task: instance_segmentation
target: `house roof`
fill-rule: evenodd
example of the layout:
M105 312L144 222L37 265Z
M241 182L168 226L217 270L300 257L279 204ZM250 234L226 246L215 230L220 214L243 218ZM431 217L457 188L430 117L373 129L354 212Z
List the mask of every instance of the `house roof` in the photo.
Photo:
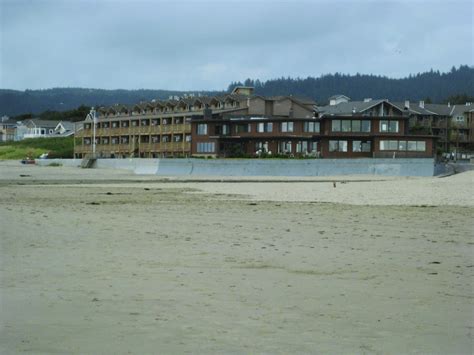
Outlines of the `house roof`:
M57 126L58 122L59 121L47 120L35 119L31 119L26 122L27 127L28 126L31 126L43 128L50 128L54 129Z
M340 94L337 94L332 96L328 99L331 100L335 100L340 98L344 98L345 99L350 100L350 98L344 95Z

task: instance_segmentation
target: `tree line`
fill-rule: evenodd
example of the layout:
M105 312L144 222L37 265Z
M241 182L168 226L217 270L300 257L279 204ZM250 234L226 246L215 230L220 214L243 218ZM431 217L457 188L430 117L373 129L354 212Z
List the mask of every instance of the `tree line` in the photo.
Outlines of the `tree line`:
M474 93L474 68L466 65L462 65L457 68L453 67L447 74L432 70L399 79L395 79L382 76L360 74L352 75L338 73L323 75L319 77L295 78L282 78L263 81L256 79L247 79L242 82L233 82L228 86L227 91L208 91L192 92L196 95L222 95L239 85L251 86L255 88L255 94L267 96L288 95L301 96L315 100L319 105L327 104L330 96L337 94L344 94L354 100L361 100L368 98L380 99L384 98L394 101L410 100L414 101L423 100L434 103L464 103L473 99ZM12 90L0 90L0 115L16 116L20 118L38 117L45 119L62 120L74 120L83 119L91 106L108 106L118 103L130 105L143 101L150 101L154 99L166 100L171 96L182 96L191 92L162 90L114 90L71 88L56 88L52 89L16 91Z

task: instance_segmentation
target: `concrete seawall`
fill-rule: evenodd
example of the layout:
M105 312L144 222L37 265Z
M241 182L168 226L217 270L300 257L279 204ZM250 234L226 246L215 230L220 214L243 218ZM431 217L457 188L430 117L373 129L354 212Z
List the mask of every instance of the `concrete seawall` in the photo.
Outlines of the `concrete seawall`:
M169 176L182 176L186 175L193 176L320 176L353 175L416 176L434 176L434 159L428 159L316 159L297 159L293 160L273 159L173 159L144 159L132 158L130 159L98 159L93 167L100 168L110 168L131 170L138 174ZM60 160L38 160L37 165L47 165L53 163L57 163L67 166L80 166L80 159Z

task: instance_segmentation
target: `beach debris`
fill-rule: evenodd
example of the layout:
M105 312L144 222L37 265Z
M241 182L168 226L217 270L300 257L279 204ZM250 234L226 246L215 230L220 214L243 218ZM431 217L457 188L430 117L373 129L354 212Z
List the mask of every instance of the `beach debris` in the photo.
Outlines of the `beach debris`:
M336 188L336 182L334 180L333 185L333 187Z
M428 263L430 264L441 264L441 262L437 261L433 261L433 262Z
M18 175L21 177L31 177L31 175L23 174Z
M246 205L254 206L258 204L254 202L253 202L251 202Z
M98 298L94 298L93 297L92 302L97 302L100 300Z
M90 202L85 204L89 205L100 205L100 203L98 202Z
M149 188L144 188L145 191L149 191L151 189Z

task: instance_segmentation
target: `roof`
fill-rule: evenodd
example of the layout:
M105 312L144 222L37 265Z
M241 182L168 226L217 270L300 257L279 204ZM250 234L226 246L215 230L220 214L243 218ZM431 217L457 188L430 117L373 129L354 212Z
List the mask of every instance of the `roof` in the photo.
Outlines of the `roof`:
M58 122L59 121L47 120L35 119L31 119L27 121L26 120L26 125L30 125L30 124L36 127L47 128L53 128L53 129L57 126Z
M335 100L340 98L344 98L345 99L350 100L350 98L346 96L341 94L336 94L338 95L334 95L329 98L329 100Z

